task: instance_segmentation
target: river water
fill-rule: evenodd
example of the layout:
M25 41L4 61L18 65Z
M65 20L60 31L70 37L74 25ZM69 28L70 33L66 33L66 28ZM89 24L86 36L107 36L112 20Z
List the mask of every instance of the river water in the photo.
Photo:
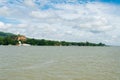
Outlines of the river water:
M27 47L23 46L0 46L0 80L120 80L120 47L71 47L65 47L59 46L61 47L43 46L31 46Z

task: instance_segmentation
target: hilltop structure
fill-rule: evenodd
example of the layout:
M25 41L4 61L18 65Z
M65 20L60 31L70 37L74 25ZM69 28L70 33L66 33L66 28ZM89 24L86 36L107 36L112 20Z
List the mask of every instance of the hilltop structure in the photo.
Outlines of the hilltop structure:
M21 46L28 46L30 44L26 44L23 42L27 40L27 38L23 35L17 35L16 38L17 42L18 40L18 45Z

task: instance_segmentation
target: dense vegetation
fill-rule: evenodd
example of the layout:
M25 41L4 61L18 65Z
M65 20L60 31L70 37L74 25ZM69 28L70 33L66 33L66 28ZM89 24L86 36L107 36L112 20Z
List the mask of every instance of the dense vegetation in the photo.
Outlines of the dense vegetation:
M11 36L7 36L9 37L0 37L0 45L14 45L18 44L18 41L14 39L13 40Z
M83 42L72 42L60 41L56 41L41 39L34 39L28 38L24 41L21 41L22 43L27 44L41 46L105 46L105 44L101 43L95 44L97 43ZM18 40L15 38L19 35L15 35L10 33L6 33L0 32L0 45L17 45L18 44Z

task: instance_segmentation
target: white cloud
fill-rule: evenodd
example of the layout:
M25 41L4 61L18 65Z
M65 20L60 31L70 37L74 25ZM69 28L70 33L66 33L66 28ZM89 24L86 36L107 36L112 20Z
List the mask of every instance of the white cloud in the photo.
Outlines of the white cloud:
M5 25L3 22L0 22L0 28L3 28Z
M0 22L0 29L6 29L11 27L11 24L6 24L2 22Z
M24 2L27 6L34 7L35 5L33 0L24 0Z
M4 6L2 7L0 7L0 15L9 15L9 11L10 12L8 7Z
M26 0L25 5L26 8L19 8L19 10L16 8L13 9L15 10L9 9L13 11L10 11L6 8L8 7L3 7L7 9L6 10L0 13L0 15L4 15L3 14L8 12L8 13L12 12L13 14L14 15L11 14L12 17L17 19L21 21L21 23L19 24L12 24L11 27L4 28L4 32L5 31L16 33L20 33L26 35L30 37L39 38L51 39L58 40L77 41L84 41L99 42L103 42L109 44L118 44L120 45L119 41L120 37L119 33L120 27L119 20L120 22L120 16L118 15L120 12L119 10L116 14L115 11L116 11L120 8L119 6L106 4L97 2L91 3L91 2L84 4L52 4L51 2L51 6L55 7L54 8L46 9L47 10L42 10L39 8L49 2L49 0L45 0L44 2L39 5L39 7L35 7L35 2L34 4L32 0L26 1L28 0ZM0 28L9 24L1 23L0 24ZM30 10L30 7L33 7L35 8L32 8ZM29 7L26 7L26 5L29 6L31 6ZM1 8L0 10L2 11L3 9ZM39 0L42 1L44 0ZM17 12L18 10L18 14Z
M53 14L51 12L47 11L42 11L38 10L40 11L33 11L29 14L33 17L36 18L49 18L53 16Z
M17 27L22 28L24 28L28 26L27 24L21 23L23 24L18 24Z

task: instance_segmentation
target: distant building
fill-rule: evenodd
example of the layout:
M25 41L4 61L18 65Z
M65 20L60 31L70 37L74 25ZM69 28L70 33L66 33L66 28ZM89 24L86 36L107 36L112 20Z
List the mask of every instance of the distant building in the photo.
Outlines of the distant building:
M18 41L26 41L28 39L26 37L22 35L19 35L16 37Z

